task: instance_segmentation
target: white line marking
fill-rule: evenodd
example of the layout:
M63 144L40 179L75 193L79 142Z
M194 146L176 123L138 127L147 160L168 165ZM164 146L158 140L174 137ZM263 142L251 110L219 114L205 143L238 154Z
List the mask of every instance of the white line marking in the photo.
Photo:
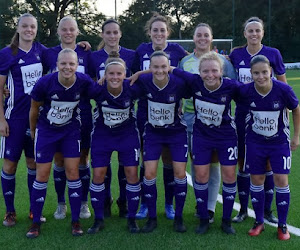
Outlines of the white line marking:
M293 234L297 236L300 236L300 229L291 225L287 224L288 231ZM187 183L191 186L193 187L192 179L190 174L186 172L187 179ZM249 208L248 209L248 216L254 218L255 218L255 214L253 210ZM241 210L240 209L240 204L236 202L234 202L234 206L233 209L237 211ZM264 223L277 228L277 224L268 222L267 220L264 220ZM217 201L222 204L223 203L222 199L222 195L218 194Z

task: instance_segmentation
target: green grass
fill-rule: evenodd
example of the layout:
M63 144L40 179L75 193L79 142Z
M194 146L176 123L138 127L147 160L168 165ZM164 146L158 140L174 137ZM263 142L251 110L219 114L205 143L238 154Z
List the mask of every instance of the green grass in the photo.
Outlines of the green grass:
M203 236L195 235L194 230L198 223L198 219L194 218L195 206L195 201L193 189L189 186L187 199L184 211L184 218L188 229L187 233L181 234L172 232L172 221L167 220L163 213L164 209L162 177L162 169L160 165L158 177L158 228L152 234L146 234L130 235L126 229L126 220L122 219L117 216L117 207L114 201L112 208L112 217L105 220L105 229L101 232L95 235L85 235L77 238L71 236L70 229L70 210L68 205L67 219L60 221L53 219L53 213L56 208L56 198L52 176L49 182L47 196L43 213L47 220L46 224L42 225L42 232L39 238L32 240L26 238L25 234L31 222L28 218L29 202L27 187L26 168L23 157L19 164L16 179L16 193L15 202L18 218L17 225L11 229L0 225L0 245L2 249L121 249L198 249L202 248L219 249L298 249L300 244L300 237L292 235L291 241L285 242L281 242L276 239L276 228L266 225L266 230L257 238L248 236L247 232L253 224L253 219L249 218L242 224L234 225L237 232L237 236L228 236L223 234L220 227L222 212L222 204L217 204L215 222L211 226L209 232ZM300 200L299 182L300 176L300 155L299 150L293 153L293 159L291 173L289 178L291 193L291 202L288 223L296 227L300 228L300 220L298 216ZM300 70L289 70L287 73L289 83L293 88L300 99ZM117 178L117 164L115 154L112 161L113 170L112 194L115 199L118 197ZM85 232L93 222L93 218L81 221ZM0 215L5 213L5 207L2 193L0 196ZM145 221L137 221L141 227ZM273 209L276 209L273 201ZM190 166L188 163L188 170ZM236 211L232 213L235 215Z

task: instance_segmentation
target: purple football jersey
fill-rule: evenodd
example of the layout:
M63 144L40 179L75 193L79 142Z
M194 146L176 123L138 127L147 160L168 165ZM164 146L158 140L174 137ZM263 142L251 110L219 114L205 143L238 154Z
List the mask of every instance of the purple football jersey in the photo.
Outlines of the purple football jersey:
M237 100L238 89L241 84L235 80L227 78L223 78L221 84L217 89L212 91L206 88L201 78L198 74L194 74L178 69L174 69L173 73L178 76L182 77L188 85L193 95L193 101L196 113L195 122L192 130L210 139L227 140L236 137L236 128L234 120L231 114L231 99Z
M150 127L148 131L156 128L160 128L162 132L165 131L165 128L172 131L173 130L185 128L184 124L182 122L182 117L179 111L181 104L182 98L187 98L186 85L183 79L172 74L169 74L169 81L165 87L160 88L153 83L153 79L152 72L148 74L144 74L140 76L136 84L132 88L136 90L139 89L143 94L146 99L147 108L145 111L148 118L146 126Z
M131 91L130 82L124 79L122 92L117 96L113 96L107 89L107 82L101 87L101 93L95 99L97 105L94 116L95 120L94 128L95 132L99 132L104 134L120 132L121 133L126 133L126 131L131 131L130 128L135 128L134 105L134 98Z
M73 85L67 88L58 82L58 71L41 78L33 89L31 93L33 100L44 103L41 109L37 126L40 128L45 128L62 127L63 131L68 126L74 126L79 128L80 124L80 116L77 107L81 98L91 98L97 95L100 86L93 81L88 75L76 72L76 80Z
M238 80L243 83L248 83L253 81L250 71L250 62L253 57L257 55L263 55L267 57L269 59L271 67L276 75L281 75L285 74L285 69L282 57L278 49L269 47L262 45L262 47L260 51L253 55L252 55L248 52L247 47L238 48L233 50L229 56L232 63L237 72L238 76Z
M89 72L91 77L94 78L96 77L98 80L104 76L105 68L105 63L109 56L105 49L101 49L101 50L93 52L90 57L89 66ZM126 75L128 78L131 74L133 61L135 55L135 51L133 50L122 47L121 46L118 52L119 52L120 58L124 60L126 64Z
M36 82L42 77L43 67L41 61L42 53L47 48L39 43L34 42L31 49L27 52L19 48L16 56L12 55L11 47L6 47L0 51L0 75L7 76L7 86L11 94L5 100L5 119L28 119L29 112L31 99L30 94Z
M268 94L262 95L255 90L254 82L241 86L240 91L240 96L243 100L243 105L247 106L249 112L246 118L247 125L246 128L246 142L252 142L271 145L275 144L287 143L289 140L289 122L287 114L287 109L292 110L296 108L299 102L291 87L284 83L274 79L272 88Z
M52 73L57 71L57 58L59 53L62 49L61 45L59 45L48 49L43 53L42 60L43 65L44 69L44 73ZM89 59L88 61L89 56L91 53L91 51L85 51L83 47L76 45L76 47L74 51L77 53L78 59L78 65L77 72L88 74L88 65Z

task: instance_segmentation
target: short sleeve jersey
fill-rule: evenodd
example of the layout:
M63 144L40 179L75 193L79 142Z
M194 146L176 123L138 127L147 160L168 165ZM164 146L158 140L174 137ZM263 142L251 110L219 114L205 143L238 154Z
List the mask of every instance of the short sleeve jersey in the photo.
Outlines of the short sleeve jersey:
M193 130L194 131L209 139L226 140L234 138L236 134L235 130L236 128L234 120L231 114L231 100L236 99L238 95L238 91L240 83L235 80L227 78L223 78L220 86L215 90L210 90L206 88L201 78L198 74L194 74L188 73L179 69L174 69L174 74L184 78L190 89L193 95L193 99L196 115Z
M97 130L104 134L111 133L125 133L131 129L135 129L134 104L134 97L130 89L130 83L128 80L124 80L123 84L122 91L118 96L113 96L107 89L107 82L101 87L101 94L96 97L95 100L97 105L96 110L94 117L96 121L95 124L95 133Z
M262 95L257 91L253 82L240 87L240 97L243 98L245 103L250 111L246 118L246 142L252 142L264 144L279 144L289 142L289 120L287 116L287 109L294 110L298 105L298 100L291 87L284 83L273 79L273 85L268 94Z
M256 53L257 54L252 55L248 52L247 47L238 48L233 50L229 56L232 63L237 72L238 78L239 81L243 83L248 83L253 81L250 71L250 62L253 57L257 55L263 55L267 57L269 59L271 67L276 75L281 75L285 74L285 69L282 57L278 49L269 47L264 45L263 44L261 50Z
M58 80L58 72L53 73L43 77L38 81L31 94L32 99L38 102L43 102L42 109L41 107L38 123L38 128L45 128L62 127L62 129L66 129L66 127L72 127L74 126L79 128L80 124L80 119L79 112L77 108L81 98L91 98L95 96L99 87L88 75L76 72L76 81L69 87L63 86Z
M105 49L101 49L101 50L93 52L92 53L90 59L89 68L90 76L93 78L97 78L98 80L104 76L105 68L105 63L109 56ZM122 47L120 47L119 52L120 58L124 60L126 64L126 75L128 78L131 74L131 70L135 54L135 51L133 50Z
M31 49L27 52L19 48L17 54L14 56L10 47L3 48L0 52L0 75L7 76L6 83L10 93L9 97L5 98L5 119L28 119L28 116L30 108L31 99L30 94L35 84L39 79L42 75L43 71L43 67L41 61L42 53L47 48L39 43L34 42Z
M146 98L147 106L148 108L145 110L147 118L147 122L146 126L156 129L157 128L163 130L164 132L166 127L169 131L173 131L177 129L181 129L185 127L182 122L181 115L179 112L179 107L180 107L182 98L186 98L187 96L186 84L185 84L183 79L172 74L169 74L169 82L162 88L158 87L153 81L152 73L148 73L140 76L137 83L132 87L143 91L141 91Z
M180 63L179 68L184 70L185 71L195 74L199 74L199 66L200 58L196 57L194 52L191 54L183 58ZM218 54L219 58L223 61L224 65L223 66L223 76L232 79L236 79L236 76L235 71L232 64L222 55ZM184 103L184 107L183 108L184 112L194 113L194 109L193 102L191 99L187 99Z
M52 73L57 71L57 60L59 52L62 50L61 44L57 46L50 48L48 48L43 55L42 60L42 61L44 68L44 73ZM81 47L76 45L76 47L74 51L77 53L78 59L78 65L77 72L88 74L88 62L89 56L91 53L91 51L86 51Z

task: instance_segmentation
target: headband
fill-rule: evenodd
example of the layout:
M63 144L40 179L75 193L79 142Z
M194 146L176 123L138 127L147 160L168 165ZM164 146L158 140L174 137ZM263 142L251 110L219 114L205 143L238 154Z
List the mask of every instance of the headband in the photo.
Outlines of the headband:
M255 21L251 21L246 24L244 30L246 30L248 25L254 23L256 23L262 25L262 23L258 21L254 20Z
M123 63L117 61L113 61L109 63L105 66L105 71L107 68L107 67L113 64L116 64L121 65L125 70L125 67Z

